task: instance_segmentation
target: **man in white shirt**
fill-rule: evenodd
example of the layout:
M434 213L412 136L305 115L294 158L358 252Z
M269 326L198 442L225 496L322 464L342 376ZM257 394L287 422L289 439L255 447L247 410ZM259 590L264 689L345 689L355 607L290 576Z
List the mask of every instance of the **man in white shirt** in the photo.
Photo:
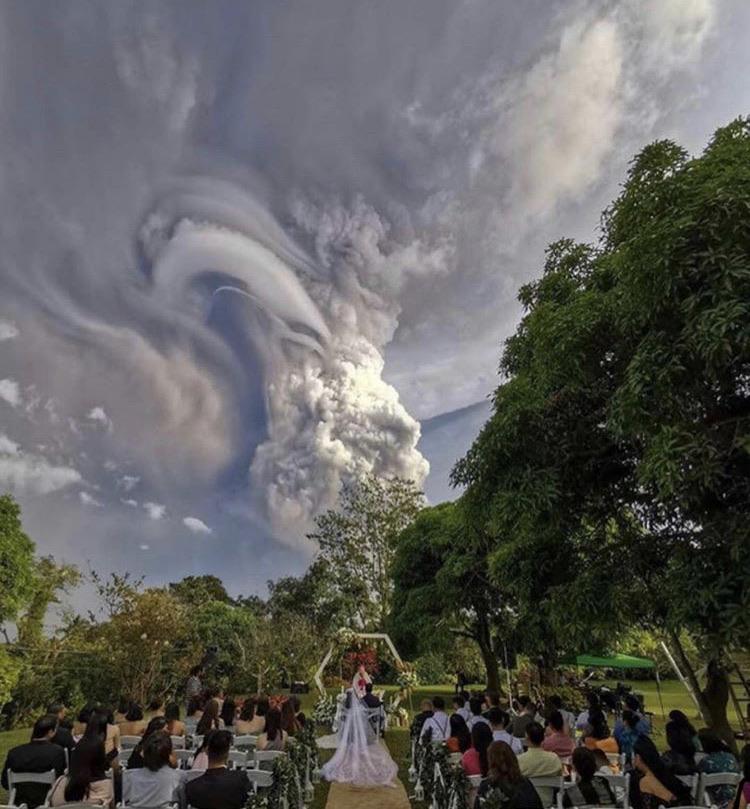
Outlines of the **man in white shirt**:
M478 723L481 722L489 724L488 720L482 715L482 699L478 698L472 698L470 702L471 718L466 722L470 730Z
M453 697L454 713L460 715L468 725L468 723L471 717L471 712L463 695L457 695Z
M420 734L420 738L423 739L429 734L432 742L438 742L447 740L450 736L450 723L448 715L445 712L445 703L442 697L436 696L432 701L434 711L432 716L425 721Z
M523 753L523 743L506 730L510 722L510 716L500 708L494 707L486 714L493 732L493 741L502 741L508 744L517 756Z

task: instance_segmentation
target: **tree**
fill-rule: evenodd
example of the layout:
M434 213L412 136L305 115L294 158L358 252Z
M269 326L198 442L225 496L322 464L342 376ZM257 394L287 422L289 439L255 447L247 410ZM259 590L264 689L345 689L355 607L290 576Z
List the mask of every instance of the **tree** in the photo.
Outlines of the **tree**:
M221 580L217 576L204 574L199 576L188 576L177 582L169 583L169 591L177 598L187 607L193 607L209 602L218 602L229 603L231 600Z
M32 591L33 582L34 544L22 528L20 507L12 497L8 494L0 496L0 623L15 619L20 608L24 606Z
M201 656L210 647L216 647L216 654L212 667L218 676L238 680L248 681L251 663L247 655L247 643L256 631L259 620L250 610L221 601L206 601L193 609L190 614L191 639L198 649Z
M334 586L346 604L346 612L360 629L381 629L390 611L392 588L391 566L398 536L413 520L424 503L423 495L411 481L395 478L380 478L374 475L369 475L343 487L338 510L330 510L315 518L316 531L307 536L319 546L319 557L327 564Z
M500 687L498 658L500 631L509 628L513 617L505 596L498 584L490 579L487 555L492 546L487 537L469 521L462 503L458 501L423 509L399 537L392 568L395 589L390 627L398 645L413 654L420 654L435 648L435 637L461 636L471 639L479 648L486 671L488 687L498 691Z
M648 146L633 161L622 194L604 214L602 241L595 247L563 241L551 246L542 279L520 290L526 315L506 345L501 366L506 378L495 393L493 415L466 457L457 465L452 479L469 487L466 497L497 543L491 559L496 578L511 568L521 609L534 609L553 630L549 654L564 641L606 640L602 617L610 622L610 636L638 621L667 635L698 692L696 676L681 648L680 629L689 629L709 662L709 683L700 697L704 718L730 741L720 662L725 652L750 640L750 589L745 572L750 566L750 264L747 259L750 236L750 124L742 119L717 132L703 155L690 161L681 148L665 140Z
M59 603L59 595L76 586L80 580L80 573L75 566L66 564L58 565L50 555L35 560L33 570L30 596L26 607L17 623L19 645L27 648L44 643L44 620L51 605Z

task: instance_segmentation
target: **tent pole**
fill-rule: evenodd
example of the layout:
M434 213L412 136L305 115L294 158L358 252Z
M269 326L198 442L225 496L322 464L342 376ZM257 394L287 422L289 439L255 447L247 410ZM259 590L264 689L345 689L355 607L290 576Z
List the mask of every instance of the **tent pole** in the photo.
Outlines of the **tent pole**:
M661 709L662 717L663 719L667 719L666 718L661 688L660 677L658 669L658 662L655 667L655 672L657 692Z

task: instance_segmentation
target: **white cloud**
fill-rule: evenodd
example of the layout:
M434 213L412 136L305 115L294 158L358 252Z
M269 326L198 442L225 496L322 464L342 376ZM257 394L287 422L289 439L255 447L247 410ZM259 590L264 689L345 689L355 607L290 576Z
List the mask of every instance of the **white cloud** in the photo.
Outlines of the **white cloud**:
M94 407L88 412L87 417L90 421L96 422L100 424L109 432L111 432L113 427L111 420L105 411L101 406Z
M146 502L142 505L151 520L157 521L163 519L166 514L166 506L153 502Z
M105 470L109 472L113 472L118 470L118 466L116 462L110 459L105 461L103 465Z
M131 475L122 475L117 481L117 487L127 492L131 491L137 486L141 479L139 476Z
M14 339L19 336L19 331L13 322L0 319L0 342Z
M80 491L79 496L80 502L85 506L99 507L103 507L103 503L96 498L85 491Z
M139 505L137 501L133 499L121 499L121 503L130 507L132 507L137 508Z
M0 433L0 487L35 494L47 494L64 488L74 483L80 482L82 478L79 472L73 468L52 463L40 455L23 452L20 446L5 435Z
M139 546L140 550L144 551L148 551L150 549L150 545L146 544L140 544Z
M7 378L0 380L0 400L4 401L13 407L19 407L22 403L22 397L18 383L14 380Z
M214 531L201 520L195 517L187 516L182 521L184 526L188 528L192 532L198 534L212 534Z

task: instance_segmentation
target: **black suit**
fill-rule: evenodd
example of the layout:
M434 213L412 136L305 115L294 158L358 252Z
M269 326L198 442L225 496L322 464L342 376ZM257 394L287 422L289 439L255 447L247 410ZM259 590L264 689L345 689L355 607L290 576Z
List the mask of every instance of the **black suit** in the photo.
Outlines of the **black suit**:
M195 809L240 809L246 804L250 788L250 783L245 773L240 770L229 770L225 768L208 769L205 774L187 783L185 790L188 804Z
M72 735L71 729L60 725L56 733L52 738L52 743L71 751L76 745Z
M366 706L371 709L377 708L381 706L382 704L381 700L378 697L371 693L366 693L363 699Z
M8 752L2 774L1 782L4 789L9 789L8 778L8 770L18 773L25 772L40 773L55 769L57 777L64 772L66 764L64 751L62 747L45 740L39 740L15 747ZM43 804L51 785L41 784L18 784L15 800L16 804L26 803L30 809Z

